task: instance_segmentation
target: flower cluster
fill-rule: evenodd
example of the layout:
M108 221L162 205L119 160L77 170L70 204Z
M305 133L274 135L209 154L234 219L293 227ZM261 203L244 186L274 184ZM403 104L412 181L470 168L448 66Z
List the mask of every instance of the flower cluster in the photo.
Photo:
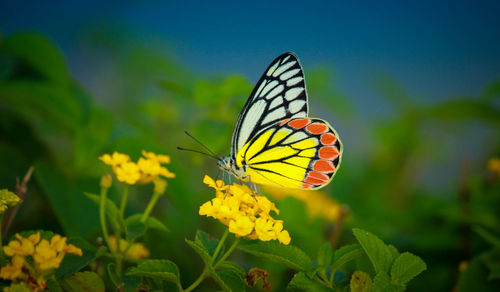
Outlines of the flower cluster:
M7 209L15 206L19 205L22 201L17 195L11 192L10 193L7 189L4 189L0 190L0 214L4 213Z
M290 236L287 230L283 230L283 221L274 219L270 216L270 212L274 211L277 215L279 212L274 203L270 202L268 198L264 196L260 196L250 190L248 186L239 184L225 185L223 181L219 180L215 181L208 176L205 176L203 182L216 190L216 197L210 201L203 204L199 210L199 214L214 218L229 227L229 231L239 237L245 237L251 239L257 239L264 241L277 240L287 246L290 242Z
M266 186L264 188L265 192L270 194L274 199L280 200L288 196L293 197L301 201L306 205L307 211L310 217L321 217L330 222L334 222L338 221L345 211L346 208L341 205L326 194L316 190L313 195L311 191L305 190L288 189Z
M104 154L98 158L106 164L110 165L118 180L130 185L150 183L160 176L167 178L174 178L175 174L171 172L161 164L166 164L170 163L170 157L166 155L161 155L149 152L143 150L142 153L144 157L139 158L138 162L132 162L129 156L115 151L113 154Z
M123 239L120 239L120 249L122 252L126 250L125 256L136 259L149 258L150 254L149 250L141 243L132 243L129 248L129 242ZM115 251L117 250L117 242L115 237L114 236L110 236L109 238L110 248Z
M47 285L43 275L50 274L51 270L58 269L62 261L66 254L74 254L82 257L82 250L74 245L66 243L67 238L59 235L54 235L50 240L42 239L40 233L35 233L26 238L16 233L17 240L13 240L3 247L3 251L6 255L11 257L11 263L5 266L0 269L0 278L16 282L20 280L26 283L32 290L37 291L45 289Z
M488 169L491 171L497 173L500 177L500 158L496 157L494 157L490 159L488 163Z

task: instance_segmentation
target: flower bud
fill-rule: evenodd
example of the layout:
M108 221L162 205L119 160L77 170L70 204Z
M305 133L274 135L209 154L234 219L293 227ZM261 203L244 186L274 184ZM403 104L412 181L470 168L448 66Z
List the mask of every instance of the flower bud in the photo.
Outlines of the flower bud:
M112 178L110 174L104 174L101 179L100 186L103 188L110 188L110 187L112 183Z

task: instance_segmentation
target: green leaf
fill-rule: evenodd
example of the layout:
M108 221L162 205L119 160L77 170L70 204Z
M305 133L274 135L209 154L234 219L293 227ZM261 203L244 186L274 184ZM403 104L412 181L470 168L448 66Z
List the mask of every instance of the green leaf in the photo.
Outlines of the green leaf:
M65 278L61 283L62 287L64 291L81 292L90 291L101 292L105 292L105 286L103 280L97 274L93 272L86 271L84 272L80 272L73 275Z
M195 241L203 246L210 256L213 256L217 247L220 241L216 238L207 233L200 230L197 230L196 236L195 237ZM219 252L218 256L222 255L224 250L224 246L223 245L221 249Z
M366 231L360 229L354 228L353 231L354 234L357 239L370 259L375 269L376 273L383 272L388 273L390 268L393 261L392 253L389 247L382 242L378 237Z
M244 269L241 266L234 262L230 261L224 261L220 263L219 263L217 267L218 269L227 270L232 270L239 274L239 275L244 276L246 273Z
M94 246L83 239L83 238L76 237L74 238L69 238L68 243L74 245L82 250L82 256L75 255L71 254L66 254L60 266L55 275L58 280L62 279L67 276L75 273L79 271L86 266L97 257L97 250Z
M47 282L47 290L50 292L62 292L62 290L59 284L56 280L52 279L48 279Z
M192 248L194 249L196 253L200 256L205 264L205 265L210 266L211 266L211 257L209 254L207 249L200 243L186 239L185 238L186 243Z
M233 291L237 292L247 290L245 289L246 285L243 276L233 270L221 270L223 271L218 271L214 274L218 275L214 278L216 281L221 287L222 288L227 291Z
M154 229L165 232L169 232L168 228L160 221L157 219L153 217L149 216L145 223L148 229L149 228ZM129 216L125 221L128 226L130 222L139 221L141 220L143 213L140 213Z
M60 51L47 39L40 34L30 33L18 33L6 38L2 44L2 50L7 52L22 60L49 80L59 83L61 85L65 85L69 83L70 78L66 67L66 63Z
M22 283L16 283L18 284L12 283L9 287L8 285L9 292L33 292L33 290L27 286L24 282L20 282Z
M484 239L492 245L497 248L500 248L500 237L483 228L479 226L474 226L472 229Z
M371 292L372 290L372 281L369 275L366 273L362 271L356 271L352 274L351 278L350 285L351 292Z
M123 230L125 225L125 224L121 219L120 212L117 206L113 201L108 198L106 198L105 207L105 212L108 219L114 230ZM99 207L100 205L100 196L95 194L87 193L85 191L84 195L92 201Z
M289 245L284 245L274 241L270 242L260 242L251 244L243 245L238 246L238 249L250 254L263 258L267 259L271 261L283 264L292 269L299 271L307 271L312 268L312 264L311 260L302 250L297 247Z
M99 183L98 179L92 180L73 180L61 174L60 172L45 161L38 161L35 165L35 169L34 176L41 187L57 217L59 222L64 230L66 235L73 236L80 236L84 237L95 233L99 225L98 209L94 207L93 203L82 195L84 191L91 185L97 186Z
M178 268L176 264L168 260L146 260L141 263L135 267L131 267L126 273L127 276L140 276L169 281L175 283L180 283L180 277Z
M488 278L489 273L487 268L483 262L480 257L475 257L468 262L466 270L461 273L459 277L458 284L458 292L467 292L472 291L491 292L497 291L500 284L500 280L492 280Z
M426 269L426 265L423 260L419 257L415 255L408 252L406 252L400 255L394 262L391 269L391 275L392 283L401 285L405 285L411 280L419 274Z
M391 280L386 272L380 272L374 277L373 282L373 292L395 292L404 291L405 287L403 286L398 286L391 283Z
M325 268L329 266L332 262L333 258L333 253L331 245L329 242L325 242L324 244L320 246L318 253L318 264L323 267Z
M349 262L357 258L363 254L363 250L359 244L353 244L345 246L344 246L340 248L335 251L334 256L333 262L331 266L332 271L334 271L338 269L348 262Z
M121 280L119 276L116 273L116 267L115 263L110 263L107 265L107 269L108 275L115 287L117 287L121 284Z
M311 291L320 292L333 292L334 290L321 284L320 283L309 278L304 274L304 273L300 272L296 274L295 274L291 281L289 283L286 289L287 292L307 292Z
M492 104L484 100L462 99L455 98L455 99L438 103L428 110L428 115L438 119L446 119L454 121L475 120L484 121L496 126L500 126L500 110L492 105Z
M139 220L131 220L127 222L126 223L126 234L127 240L131 242L145 234L146 232L147 227L145 223L144 223Z
M141 277L133 276L128 276L126 275L121 277L116 274L116 265L113 263L109 263L107 267L107 269L108 275L112 282L116 288L122 285L123 283L123 288L119 291L126 292L136 292L138 287L141 283Z

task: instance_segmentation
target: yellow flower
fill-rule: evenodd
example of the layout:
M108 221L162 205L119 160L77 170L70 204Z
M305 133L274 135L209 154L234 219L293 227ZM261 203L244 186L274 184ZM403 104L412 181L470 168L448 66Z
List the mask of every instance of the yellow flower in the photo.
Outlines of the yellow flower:
M273 210L277 215L279 212L275 205L267 197L256 195L248 186L238 184L226 185L221 181L215 181L208 176L204 176L203 182L216 190L216 197L202 205L199 210L199 214L215 218L225 225L229 227L229 231L239 237L245 237L251 239L258 239L263 241L278 240L284 244L290 244L290 237L288 232L283 229L283 221L272 218L270 214Z
M127 155L119 153L115 151L113 155L105 154L98 158L108 165L111 165L114 173L119 181L132 185L137 183L142 184L153 182L158 176L162 176L166 178L174 178L175 174L171 172L166 168L161 165L170 162L170 157L166 155L162 155L151 152L147 152L143 150L142 153L145 158L139 158L137 163L130 161L130 157ZM110 186L107 181L103 181Z
M147 258L151 255L150 254L149 250L141 243L133 243L129 248L126 253L125 255L128 257L138 259ZM110 236L109 238L110 248L115 251L117 250L117 242L115 237L114 236ZM129 244L129 242L123 239L120 239L120 251L122 252L126 249Z
M136 183L140 178L141 177L141 173L139 171L139 167L133 162L126 162L126 163L119 165L116 169L115 173L119 181L126 183L131 185Z
M205 175L203 181L203 183L207 184L210 187L214 188L216 191L218 195L227 189L230 186L226 186L222 180L219 180L215 181L210 177L207 175Z
M5 212L8 208L13 207L19 205L22 201L17 195L11 192L10 193L7 189L4 189L0 190L0 214Z
M153 160L155 160L162 164L169 164L170 162L170 157L166 155L156 154L152 152L148 152L144 150L142 150L142 155L148 159Z
M104 154L98 158L106 164L112 166L116 166L130 161L130 157L129 156L125 154L119 153L115 151L112 155L106 154Z
M493 172L496 172L500 177L500 158L496 157L492 157L488 162L488 169Z
M33 257L34 261L38 264L39 268L43 271L51 269L55 269L58 268L64 256L62 253L58 255L57 251L51 245L48 240L42 239L40 243L36 246L36 252Z
M42 239L35 249L35 253L33 257L34 262L36 263L40 270L45 271L51 269L57 269L62 261L66 253L69 253L77 255L82 256L82 250L74 245L66 243L67 238L56 234L51 238L50 243L47 239Z
M12 264L8 264L4 266L0 269L0 278L1 278L9 280L14 280L21 276L22 274L22 269L25 262L25 261L24 257L18 256L14 256L12 259Z
M44 276L48 274L47 271L58 268L66 253L70 253L82 256L82 250L74 245L66 243L67 238L59 235L54 235L50 241L46 239L40 240L40 233L35 233L26 238L16 233L16 240L9 241L9 244L3 247L5 254L12 257L11 262L0 269L0 278L16 281L20 280L24 281L31 290L36 291L44 290L47 286ZM9 287L10 291L14 291L15 287ZM31 257L32 260L26 260L26 257Z
M276 238L276 233L273 228L273 221L265 218L257 218L255 222L255 231L260 241L269 241Z
M40 233L31 235L27 238L22 237L20 234L16 234L16 238L19 240L13 240L8 243L8 245L3 247L4 253L8 256L22 256L22 257L34 254L34 246L40 239Z
M300 190L279 188L267 186L264 186L264 191L268 193L277 200L280 200L288 196L293 197L301 201L305 204L308 213L310 217L321 217L330 222L334 222L338 221L345 211L342 205L341 205L335 200L329 197L326 193L319 191L312 192L305 190Z
M231 220L229 223L229 231L239 236L246 236L250 234L254 228L255 224L249 218L244 216L239 216L241 217L236 218L236 220Z

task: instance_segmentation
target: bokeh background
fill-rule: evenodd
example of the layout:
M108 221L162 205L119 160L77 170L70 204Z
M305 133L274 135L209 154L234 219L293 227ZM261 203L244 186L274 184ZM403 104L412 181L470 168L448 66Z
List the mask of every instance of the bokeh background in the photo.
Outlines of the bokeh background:
M277 204L294 243L313 256L324 239L338 246L352 241L351 227L365 228L401 250L408 250L424 258L429 269L410 284L408 291L449 291L460 286L463 292L469 287L486 291L499 284L500 264L497 253L500 224L500 180L491 161L500 155L500 5L499 1L420 1L412 3L397 1L347 3L338 1L254 1L242 5L232 1L86 1L1 1L0 6L0 186L14 189L16 177L22 177L30 165L36 166L28 195L9 232L41 228L95 240L98 233L97 207L82 195L84 191L97 193L99 177L108 170L96 157L117 150L137 158L142 149L172 155L171 171L177 174L154 212L172 231L167 234L151 234L145 240L154 257L172 259L180 266L183 279L187 284L197 276L202 265L185 243L199 228L220 236L223 226L196 214L199 206L213 195L202 183L203 175L217 176L216 163L202 156L176 150L176 146L199 147L182 132L186 129L221 156L229 153L231 135L237 116L256 81L273 58L286 51L295 51L304 67L312 115L326 119L336 128L345 146L342 166L332 183L318 194L281 198ZM279 292L291 276L281 267L239 255L247 267L262 266L272 271L270 281ZM321 196L349 211L337 215L311 209L301 201L315 201ZM138 188L133 193L129 214L145 207L147 187Z

